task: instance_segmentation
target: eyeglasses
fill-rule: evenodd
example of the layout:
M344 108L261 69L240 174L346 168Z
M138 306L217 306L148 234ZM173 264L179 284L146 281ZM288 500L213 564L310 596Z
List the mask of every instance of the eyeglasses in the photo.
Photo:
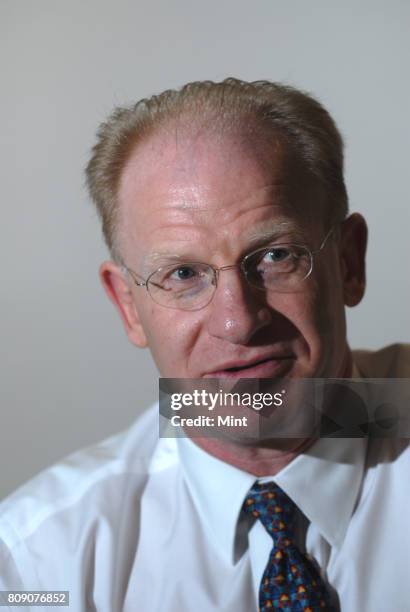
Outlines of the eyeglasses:
M245 279L251 286L261 290L288 293L298 291L302 282L309 277L313 269L313 256L323 249L334 228L333 226L326 235L317 251L312 251L306 246L289 243L274 244L260 248L246 255L240 263L216 268L209 264L198 262L180 262L161 267L153 272L145 279L124 265L124 268L130 275L138 287L146 287L150 296L157 304L169 308L191 311L198 310L205 307L211 302L217 286L220 272L231 269L239 268Z

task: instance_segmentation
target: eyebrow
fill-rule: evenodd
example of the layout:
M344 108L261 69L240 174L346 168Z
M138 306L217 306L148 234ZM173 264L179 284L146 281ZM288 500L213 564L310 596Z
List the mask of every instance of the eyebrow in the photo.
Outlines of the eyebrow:
M162 260L169 260L172 262L173 260L177 261L186 260L186 255L182 256L177 254L166 251L163 252L158 251L151 253L144 258L143 262L143 266L151 265L157 263Z
M243 241L247 244L244 249L243 254L261 245L267 244L289 235L291 241L295 240L303 242L304 238L304 234L298 225L290 221L284 221L270 224L262 224L259 230L255 230ZM173 253L168 251L154 251L146 256L143 261L142 265L144 272L148 273L153 266L157 266L162 264L167 265L176 262L199 261L195 255Z
M277 240L282 238L285 236L290 236L292 240L304 240L304 232L302 232L300 227L293 222L283 221L283 222L266 225L261 226L260 230L256 230L245 239L249 247Z
M143 260L141 264L142 271L142 275L147 275L151 273L154 269L180 262L189 262L200 261L197 256L192 256L186 253L181 255L176 253L172 253L169 251L156 251L147 255Z

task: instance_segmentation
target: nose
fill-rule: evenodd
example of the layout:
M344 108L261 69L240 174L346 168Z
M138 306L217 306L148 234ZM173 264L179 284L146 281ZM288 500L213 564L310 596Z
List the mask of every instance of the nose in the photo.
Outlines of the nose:
M257 331L271 323L271 311L264 302L264 295L262 291L251 288L241 274L237 266L225 266L219 275L216 289L212 300L209 306L208 333L213 337L236 344L246 345Z

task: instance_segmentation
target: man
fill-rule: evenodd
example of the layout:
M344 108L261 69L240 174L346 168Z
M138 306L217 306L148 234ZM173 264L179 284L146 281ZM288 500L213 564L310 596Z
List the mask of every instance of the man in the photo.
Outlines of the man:
M116 110L102 127L87 170L88 187L101 217L105 238L113 258L100 266L101 281L119 313L130 341L139 348L149 347L162 377L199 379L216 378L342 378L407 376L410 371L409 346L391 346L376 354L352 353L346 339L345 309L361 302L365 286L366 223L358 212L348 217L341 138L330 116L316 100L295 89L267 82L246 83L230 78L222 83L194 83L138 103L134 108ZM127 432L72 457L33 480L1 506L1 589L69 590L72 610L167 612L249 611L258 609L378 611L410 609L406 580L410 534L401 518L410 510L406 476L410 468L407 441L301 437L257 440L207 436L158 439L158 407L151 408Z

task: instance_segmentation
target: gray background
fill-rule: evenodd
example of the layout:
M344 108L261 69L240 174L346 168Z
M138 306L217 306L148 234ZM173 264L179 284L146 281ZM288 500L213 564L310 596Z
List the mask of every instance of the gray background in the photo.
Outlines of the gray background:
M394 341L410 341L409 274L409 205L408 201L410 89L409 85L410 3L406 1L259 0L252 3L242 0L199 2L188 0L167 1L47 0L0 0L1 154L1 357L0 498L57 458L125 427L157 394L157 375L148 353L129 346L117 316L99 284L96 269L106 254L95 214L84 193L83 172L96 129L114 105L131 103L139 98L191 80L235 76L249 79L268 78L294 84L315 93L334 115L346 139L346 175L352 210L363 211L369 222L368 294L360 307L348 313L351 346L375 348Z

